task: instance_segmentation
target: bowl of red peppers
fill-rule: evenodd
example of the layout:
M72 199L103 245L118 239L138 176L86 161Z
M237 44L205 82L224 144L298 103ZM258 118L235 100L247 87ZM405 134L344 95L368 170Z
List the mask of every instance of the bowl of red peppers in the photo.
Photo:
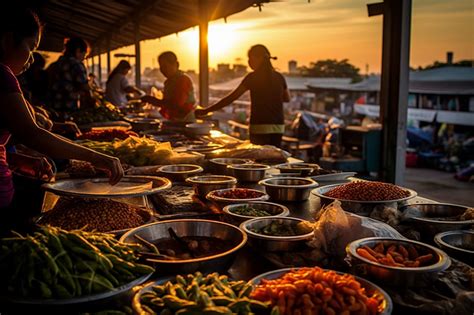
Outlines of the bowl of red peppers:
M399 286L404 287L428 285L432 279L436 278L439 272L446 270L451 265L451 261L449 257L446 253L439 249L421 242L405 239L398 239L378 237L371 237L357 240L349 243L346 248L347 258L346 260L352 268L354 273L385 285Z

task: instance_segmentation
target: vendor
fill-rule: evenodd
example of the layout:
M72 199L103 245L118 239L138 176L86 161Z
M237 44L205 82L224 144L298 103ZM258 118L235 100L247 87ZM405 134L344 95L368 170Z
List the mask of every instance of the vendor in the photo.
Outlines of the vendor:
M94 103L91 93L91 89L89 85L86 67L83 62L90 49L89 44L82 38L74 37L66 40L63 54L58 60L50 65L47 70L49 79L49 99L48 104L52 109L58 113L58 118L62 120L68 120L72 112L76 111L82 107L90 106Z
M179 63L176 55L170 50L159 55L158 60L161 72L167 79L164 83L163 99L161 100L152 96L144 96L141 101L160 107L160 112L163 117L174 122L194 122L195 120L194 112L196 103L195 99L193 83L190 77L188 76L179 69Z
M0 232L9 229L19 223L23 209L15 209L12 203L15 191L12 180L12 174L7 161L5 148L12 135L17 141L31 148L54 158L87 160L98 168L107 171L110 177L110 184L116 184L124 174L119 159L99 153L76 144L54 134L38 126L33 117L34 113L30 109L21 91L18 81L15 76L26 70L32 61L32 53L38 47L41 35L41 27L38 17L29 10L14 8L7 10L3 10L0 14L0 65L0 195L0 211L2 215L0 222ZM48 165L44 164L45 168L42 173L49 173Z
M251 47L248 53L248 61L249 65L253 71L247 75L236 89L217 103L207 108L195 112L196 116L204 115L212 111L218 110L233 103L237 99L248 90L250 90L251 102L251 111L249 131L250 141L255 144L280 146L285 127L284 123L283 102L287 102L290 100L289 93L286 82L283 76L272 67L271 60L277 57L272 57L268 49L262 45L256 45Z
M112 71L109 75L106 85L106 89L105 98L110 102L119 108L123 108L127 105L128 101L127 95L134 94L137 96L140 96L145 94L143 91L137 88L130 84L126 76L129 72L131 70L131 66L129 62L125 60L121 60L118 64Z

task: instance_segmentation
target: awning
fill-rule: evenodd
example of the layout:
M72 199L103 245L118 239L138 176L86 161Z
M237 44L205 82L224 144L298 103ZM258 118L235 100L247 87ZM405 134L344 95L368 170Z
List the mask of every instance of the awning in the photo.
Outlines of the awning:
M45 25L43 38L39 50L58 52L62 51L64 38L72 36L78 36L90 41L93 50L91 54L105 53L108 49L112 50L135 43L135 34L134 25L137 20L140 24L140 40L153 39L179 32L199 24L202 19L213 20L227 17L238 12L242 11L251 6L258 5L269 0L114 0L97 0L93 1L75 0L40 0L34 1L20 0L38 12L41 20Z

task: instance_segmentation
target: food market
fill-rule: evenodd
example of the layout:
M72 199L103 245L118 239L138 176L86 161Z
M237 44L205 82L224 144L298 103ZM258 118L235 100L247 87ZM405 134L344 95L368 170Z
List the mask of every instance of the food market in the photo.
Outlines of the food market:
M345 112L365 105L334 96L350 84L350 92L359 91L347 77L309 76L310 67L294 67L292 73L280 73L276 58L264 44L252 45L247 52L249 72L236 57L236 65L218 64L216 70L209 70L208 23L273 3L259 0L213 1L118 1L76 4L46 0L34 4L21 0L11 17L1 12L0 83L5 110L0 117L0 315L49 314L191 315L195 314L278 315L331 315L448 314L471 315L474 302L474 204L444 200L448 194L403 179L406 161L400 133L407 121L398 121L403 105L387 103L387 78L394 76L384 75L375 99L380 100L380 125L365 127L351 125L359 116L344 123ZM183 32L197 25L199 29L199 71L185 71L185 51L155 51L152 67L142 57L149 48L141 42ZM19 48L11 43L11 32L29 52L52 57L44 74L44 99L38 102L24 81L34 76L21 74L33 61L20 59ZM332 117L313 110L331 98L340 109ZM384 23L384 72L393 60L385 60L393 48L386 44L388 18ZM318 96L296 111L288 105L313 93ZM393 11L369 6L369 16ZM115 51L135 44L135 54ZM387 117L387 111L398 117L396 126ZM232 79L228 82L219 81L224 72ZM227 85L237 84L233 92L228 93ZM293 71L309 72L299 78Z

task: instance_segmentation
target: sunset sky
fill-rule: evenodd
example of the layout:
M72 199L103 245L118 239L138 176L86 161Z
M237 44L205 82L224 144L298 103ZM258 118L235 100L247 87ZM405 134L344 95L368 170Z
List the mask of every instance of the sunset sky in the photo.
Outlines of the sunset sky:
M290 0L265 4L261 13L253 7L229 17L226 24L223 20L211 22L209 28L209 39L210 67L215 67L219 63L247 62L246 52L251 45L258 43L265 44L278 59L272 63L282 71L287 71L288 60L297 60L299 65L308 65L313 61L330 58L341 59L345 58L361 69L361 73L365 74L367 64L369 72L379 72L381 58L382 16L368 18L366 4L378 1L344 0L313 0L309 3L305 0ZM445 60L447 51L453 51L455 60L474 59L474 0L413 0L411 49L410 64L415 67L429 64L436 60ZM142 68L157 66L156 57L159 53L168 50L175 51L179 57L182 69L198 69L198 27L159 39L142 42ZM133 53L133 47L127 47L112 52ZM113 66L120 60L112 58ZM101 63L106 64L105 54Z

